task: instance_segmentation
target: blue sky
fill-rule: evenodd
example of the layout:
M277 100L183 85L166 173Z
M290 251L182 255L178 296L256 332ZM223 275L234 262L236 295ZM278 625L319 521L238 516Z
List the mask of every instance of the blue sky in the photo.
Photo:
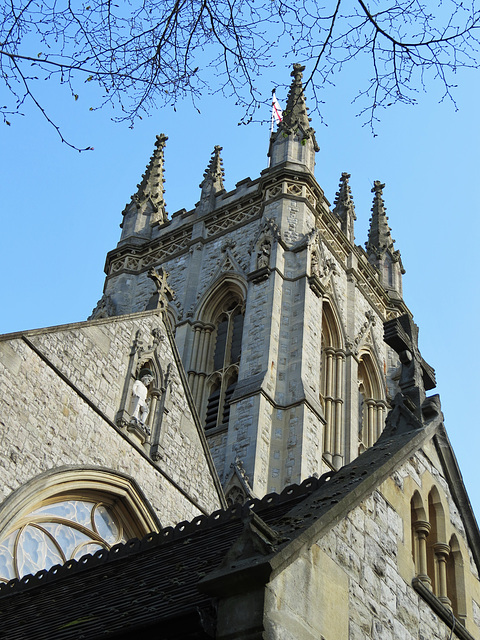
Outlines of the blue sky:
M3 302L0 323L0 333L85 320L103 293L105 255L119 241L122 210L134 192L152 152L156 133L167 133L165 195L169 214L183 207L190 209L200 197L198 187L215 144L223 146L226 189L248 176L254 179L267 164L269 124L236 125L242 115L233 101L217 96L204 98L200 103L200 114L187 103L155 111L131 129L126 125L112 123L110 110L88 111L94 88L85 85L77 102L52 83L44 83L39 94L68 137L79 146L94 146L94 151L79 154L60 143L55 133L39 113L26 104L25 117L13 119L11 126L0 125L2 217L0 294ZM420 328L420 348L425 359L435 368L447 428L478 518L480 511L480 485L476 468L480 446L478 408L480 347L477 332L479 313L479 288L476 268L479 232L478 175L480 139L478 74L471 72L458 73L457 112L450 102L440 102L441 91L432 85L428 93L420 92L418 106L395 105L382 112L375 138L357 115L358 105L351 105L353 72L339 75L336 85L324 86L322 116L311 114L321 150L317 155L316 177L332 204L342 171L348 171L357 214L356 243L365 244L372 201L371 186L376 178L386 183L384 198L392 230L405 267L404 298ZM289 82L289 69L280 65L271 76L260 81L266 99L274 85ZM286 91L279 89L277 96L284 105ZM269 120L267 108L261 116Z

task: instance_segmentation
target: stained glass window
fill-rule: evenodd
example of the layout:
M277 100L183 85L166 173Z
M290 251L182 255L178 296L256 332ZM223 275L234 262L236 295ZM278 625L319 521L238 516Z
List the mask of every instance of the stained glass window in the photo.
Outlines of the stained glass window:
M93 553L101 549L110 549L113 545L127 540L122 523L112 507L101 502L75 499L64 499L41 506L22 519L15 530L11 531L0 543L0 581L6 581L29 574L34 574L40 570L48 569L57 564L62 564L71 559L78 559L86 554Z

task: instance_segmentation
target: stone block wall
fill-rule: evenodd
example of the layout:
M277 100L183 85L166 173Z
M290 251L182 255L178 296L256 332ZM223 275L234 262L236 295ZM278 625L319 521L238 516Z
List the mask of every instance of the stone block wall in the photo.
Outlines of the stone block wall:
M220 507L218 495L178 372L174 375L162 427L164 456L158 463L154 462L138 441L130 440L128 432L114 424L124 387L130 353L135 339L148 343L153 328L164 328L158 315L152 312L135 316L115 318L25 333L26 342L20 335L0 341L0 446L6 454L0 461L3 467L2 500L26 482L47 470L72 465L104 467L127 474L137 482L164 526L190 519L203 511L208 513ZM166 338L158 345L163 369L174 360L169 342Z

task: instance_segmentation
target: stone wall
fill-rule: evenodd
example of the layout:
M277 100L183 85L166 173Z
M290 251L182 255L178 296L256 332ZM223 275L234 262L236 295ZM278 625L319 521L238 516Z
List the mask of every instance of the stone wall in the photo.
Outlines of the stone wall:
M136 480L163 525L172 525L180 521L190 519L203 511L209 513L221 506L199 434L191 413L169 342L158 314L150 313L90 322L25 333L26 342L20 335L0 342L0 446L6 454L0 461L3 468L1 494L2 499L26 482L45 471L67 465L80 465L104 467L124 473ZM158 350L163 369L170 363L174 370L165 407L166 411L162 425L163 458L156 463L149 457L147 449L126 431L114 425L126 380L129 359L135 339L148 345L153 327L163 330L164 340L159 343Z
M414 489L426 495L434 485L443 492L450 516L447 526L447 538L454 532L459 539L462 554L467 615L465 627L474 638L480 638L480 583L463 524L431 445L420 451L369 497L327 532L267 586L265 623L268 640L306 639L323 638L330 640L388 640L451 639L451 628L411 585L416 573L412 550L410 502Z

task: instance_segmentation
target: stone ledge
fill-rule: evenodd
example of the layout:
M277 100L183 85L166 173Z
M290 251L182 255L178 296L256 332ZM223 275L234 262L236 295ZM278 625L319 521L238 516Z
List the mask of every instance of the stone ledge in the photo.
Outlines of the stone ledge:
M462 623L454 616L453 612L442 603L422 582L419 578L414 578L412 581L412 586L416 592L420 595L456 636L464 640L474 640L474 637L470 634Z

